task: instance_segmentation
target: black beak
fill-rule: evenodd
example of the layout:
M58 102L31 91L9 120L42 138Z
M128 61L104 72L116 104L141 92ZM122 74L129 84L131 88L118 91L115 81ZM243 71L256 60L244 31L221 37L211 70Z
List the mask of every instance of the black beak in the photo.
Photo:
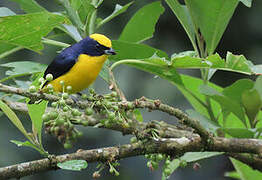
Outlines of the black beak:
M108 55L116 55L116 53L114 49L110 48L111 49L104 50L104 53Z

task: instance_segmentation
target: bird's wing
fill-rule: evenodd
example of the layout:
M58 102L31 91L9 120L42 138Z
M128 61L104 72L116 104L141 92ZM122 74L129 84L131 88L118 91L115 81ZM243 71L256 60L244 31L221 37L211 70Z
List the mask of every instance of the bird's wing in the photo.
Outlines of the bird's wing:
M55 79L63 75L69 71L74 65L76 62L76 58L71 56L66 56L58 55L53 61L47 68L44 74L44 79L48 73L53 75L53 79ZM47 83L47 82L42 86L44 87Z

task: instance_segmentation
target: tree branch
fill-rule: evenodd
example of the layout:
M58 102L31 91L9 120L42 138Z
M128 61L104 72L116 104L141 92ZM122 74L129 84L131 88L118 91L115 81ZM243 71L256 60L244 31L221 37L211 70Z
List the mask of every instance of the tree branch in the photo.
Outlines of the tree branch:
M185 113L178 109L167 105L162 103L158 100L153 100L147 99L144 97L141 98L136 100L132 102L129 102L133 105L130 107L128 106L128 102L124 101L116 103L117 106L127 109L127 110L137 108L147 108L151 110L158 110L169 114L172 116L174 116L180 120L180 122L196 130L197 133L202 137L203 137L204 142L212 138L212 135L201 126L199 122L195 119L188 117ZM33 93L31 93L27 91L22 89L0 84L0 92L3 92L16 94L27 97L33 99L38 100L42 99L50 101L58 101L59 97L41 92ZM70 98L66 100L66 104L72 105L79 106L77 107L84 109L82 108L90 107L90 103L86 101L79 101L75 102L71 99Z
M151 100L143 97L134 101L130 102L123 101L115 103L118 107L127 110L131 110L137 108L147 108L150 110L158 110L169 114L177 118L186 125L192 127L195 131L195 133L190 130L181 129L173 125L168 124L164 122L153 121L148 123L140 122L127 126L122 124L113 124L109 127L101 126L99 115L95 116L89 116L81 115L80 119L88 122L87 126L97 126L100 128L106 128L122 132L124 134L135 134L141 136L141 141L137 143L113 147L81 151L71 154L62 155L55 158L55 165L52 165L53 159L45 159L24 163L2 168L0 168L0 179L6 178L17 177L17 178L37 173L43 171L57 169L56 163L76 159L84 159L88 162L103 161L112 161L133 156L154 153L162 153L174 156L180 156L187 152L213 151L230 153L229 155L261 171L262 169L257 166L261 165L262 140L256 139L245 139L214 137L200 125L199 121L188 117L185 113L178 109L162 103L158 100ZM41 92L35 93L30 93L25 90L0 84L0 91L8 93L18 94L27 97L37 99L35 100L43 99L51 101L58 101L59 97L54 95L46 94ZM14 110L24 112L28 111L26 104L15 102L5 100L5 103ZM76 103L71 99L67 99L65 103L74 105L82 109L90 106L91 102L83 101L79 101ZM249 153L256 154L253 159L235 153ZM152 130L156 131L158 137L151 136ZM206 143L209 139L213 140L209 143ZM53 108L47 108L48 112Z
M64 162L69 160L82 159L88 162L95 162L99 161L104 162L109 161L113 161L134 156L155 153L161 153L168 154L175 157L181 156L186 152L199 152L204 148L208 151L218 151L235 153L252 152L254 148L252 145L258 146L249 142L249 141L254 142L256 141L253 139L237 139L215 138L213 146L206 148L204 146L201 142L201 138L195 138L191 139L184 137L180 138L154 138L150 140L143 143L140 141L136 143L130 144L122 145L118 147L112 147L89 150L80 150L76 153L61 155L50 159L46 158L39 160L18 164L6 167L0 168L0 179L16 178L20 178L26 176L38 173L43 171L54 170L58 169L57 163ZM262 145L260 144L259 149ZM258 160L261 162L261 159Z

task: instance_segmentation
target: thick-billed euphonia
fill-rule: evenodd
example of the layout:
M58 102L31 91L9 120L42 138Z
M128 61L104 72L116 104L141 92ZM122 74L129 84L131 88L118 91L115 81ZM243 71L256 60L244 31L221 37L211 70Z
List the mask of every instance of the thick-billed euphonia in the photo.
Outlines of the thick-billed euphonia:
M44 84L43 89L45 89L48 84L52 85L55 92L63 92L63 87L60 82L63 81L65 86L71 86L72 88L71 93L76 93L81 91L87 87L94 82L100 71L104 63L107 59L109 55L115 55L116 53L112 48L112 44L110 39L105 36L101 34L92 34L75 44L65 49L58 55L54 59L50 65L49 65L44 73L44 79L49 74L53 74L53 80Z

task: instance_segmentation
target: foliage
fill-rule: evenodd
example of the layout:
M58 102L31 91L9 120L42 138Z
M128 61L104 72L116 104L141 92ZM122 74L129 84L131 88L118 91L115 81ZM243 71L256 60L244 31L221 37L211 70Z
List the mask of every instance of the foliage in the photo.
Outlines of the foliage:
M240 0L209 0L185 0L185 5L180 4L178 0L165 0L165 2L179 20L192 44L193 50L174 54L170 58L165 52L145 44L144 41L153 37L157 21L165 9L160 1L153 2L139 9L128 22L121 33L118 40L113 40L113 46L118 55L109 58L113 65L109 68L109 63L102 69L101 76L109 82L110 78L108 72L120 64L125 64L159 76L178 88L195 109L187 110L189 116L198 119L203 127L218 136L222 134L227 137L246 138L261 138L261 131L258 126L262 118L261 110L262 106L262 75L262 65L255 65L243 55L235 55L229 52L224 58L215 52L217 46ZM12 0L20 5L26 14L17 15L7 8L0 8L0 48L0 59L23 48L38 52L43 49L43 43L50 44L60 47L67 47L67 44L52 39L52 35L63 32L76 41L99 30L102 26L127 10L134 2L123 5L116 4L114 11L107 17L103 19L96 16L103 1L93 0L58 0L64 7L66 11L54 13L49 12L33 0ZM44 101L38 104L28 105L29 113L32 123L32 135L26 131L18 117L4 102L0 100L0 107L10 120L24 135L29 140L25 142L11 141L19 146L31 146L42 154L47 155L41 143L42 120L44 121L48 132L55 135L63 143L65 148L70 148L75 137L71 138L70 136L80 136L81 132L76 131L72 122L86 126L83 121L76 119L80 116L79 111L63 103L67 96L65 91L57 104L51 104L54 108L62 110L59 114L52 113L44 114L48 102ZM102 99L92 91L90 96L82 98L95 102L90 108L85 110L85 115L91 115L96 106L104 108L100 113L104 113L106 119L101 120L100 124L109 127L111 123L124 123L129 114L120 110L111 104L119 101L114 94L106 95ZM6 77L0 81L14 80L19 85L15 78L30 76L30 80L35 79L33 85L39 86L38 79L45 66L35 62L20 61L1 64L0 66L10 68L6 72ZM165 157L165 162L162 179L167 179L174 170L181 166L181 162L190 162L222 154L218 153L200 152L202 153L188 153L181 157L169 161L170 157ZM258 76L257 80L242 79L225 88L220 87L210 82L211 77L215 74L216 70L220 70ZM257 172L235 160L231 159L237 171L233 175L243 180L248 179L254 179L259 176L261 177L261 173ZM88 166L81 161L60 163L59 167L64 169L79 170ZM179 73L177 69L200 69L202 77L198 78ZM156 156L150 156L149 166L158 166L159 161L155 160ZM133 112L139 121L144 121L138 109ZM241 0L246 6L251 7L251 0ZM68 112L74 114L72 118L68 116ZM65 131L68 127L71 131ZM61 139L61 131L64 135ZM111 165L109 169L115 169ZM30 91L35 92L33 87Z

